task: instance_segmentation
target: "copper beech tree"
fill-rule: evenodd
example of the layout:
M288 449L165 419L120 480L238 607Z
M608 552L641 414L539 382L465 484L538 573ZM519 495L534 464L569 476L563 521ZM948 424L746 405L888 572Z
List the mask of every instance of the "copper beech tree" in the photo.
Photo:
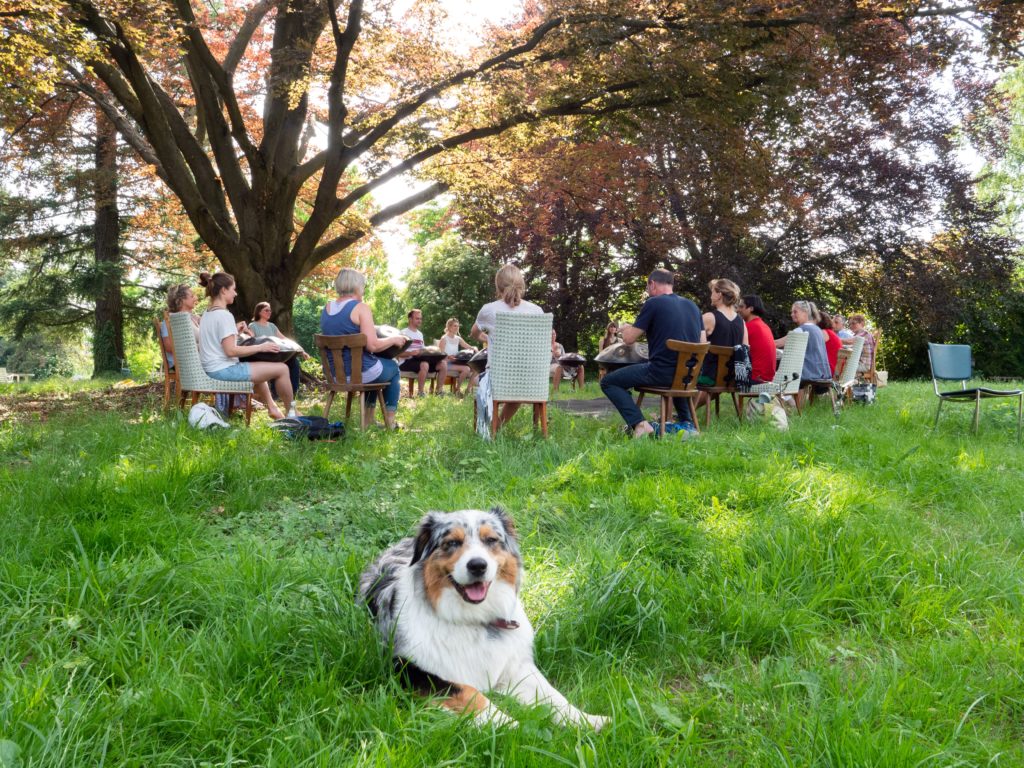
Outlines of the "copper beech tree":
M968 15L995 40L1016 42L1019 4L1013 0L957 4L866 0L816 0L784 2L677 0L555 0L528 4L522 22L489 36L491 41L464 55L452 54L437 22L438 6L425 0L403 17L394 17L387 0L256 0L203 4L180 0L18 0L1 19L7 34L0 57L4 71L17 70L17 58L3 57L18 46L60 69L59 87L76 88L96 102L134 151L153 168L181 206L202 242L238 280L240 308L267 298L284 327L291 325L291 303L300 281L317 266L367 235L373 228L440 194L451 183L442 170L448 156L518 126L545 123L570 115L596 117L629 111L640 121L659 119L653 108L682 103L704 110L723 109L754 97L783 110L800 78L800 47L870 45L869 36L847 37L845 30L862 30L877 20L911 21ZM424 187L381 209L368 209L364 202L375 189L402 175L420 175ZM936 25L926 25L920 39L907 41L953 55Z

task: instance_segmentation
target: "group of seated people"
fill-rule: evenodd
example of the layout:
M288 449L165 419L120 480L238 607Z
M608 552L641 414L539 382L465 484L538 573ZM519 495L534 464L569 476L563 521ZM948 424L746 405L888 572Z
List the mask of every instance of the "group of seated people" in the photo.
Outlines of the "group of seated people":
M729 347L748 346L753 384L772 381L786 336L775 338L765 319L765 306L758 295L742 295L734 281L720 278L709 282L709 311L702 314L694 302L673 293L673 273L660 269L651 273L647 287L649 296L634 323L609 323L599 345L602 350L619 340L631 345L646 333L648 344L648 362L625 366L602 377L601 386L637 438L653 431L627 391L638 386L670 386L675 369L675 354L665 344L669 338ZM425 350L420 309L408 312L408 325L396 336L378 337L371 308L363 301L367 277L357 270L344 267L335 280L337 298L327 302L320 314L320 331L326 335L364 334L367 342L362 359L362 382L388 384L383 390L385 427L395 429L402 370L417 375L420 396L432 367L441 383L449 376L455 379L456 392L473 387L477 378L470 368L452 359L460 350L475 349L460 336L458 318L449 318L437 344L443 357L433 365L419 358ZM257 303L251 323L236 322L228 308L236 296L235 279L225 273L199 275L210 304L201 318L193 313L198 298L187 285L172 286L167 298L170 312L190 312L203 368L211 378L227 381L249 381L273 420L285 416L274 400L276 394L288 415L295 415L294 394L298 386L299 362L273 363L242 360L259 352L277 352L280 346L272 340L246 346L239 343L239 334L279 337L279 329L272 321L269 302ZM809 335L801 378L825 386L835 375L839 350L859 337L865 340L857 371L868 372L873 366L875 343L862 314L850 315L848 325L840 315L831 317L812 302L800 299L791 305L790 316L798 331ZM469 335L487 347L499 312L542 313L541 307L524 299L525 281L519 268L507 263L495 275L496 300L480 308ZM551 382L556 391L568 367L559 362L566 353L553 329L551 336ZM709 353L698 376L698 384L709 387L715 383L718 361ZM675 401L682 428L693 429L688 403ZM518 410L517 403L505 403L497 417L499 427ZM378 392L369 391L364 404L371 422ZM377 356L386 349L404 346L409 345L392 360ZM170 366L174 364L166 327L161 328ZM585 373L581 364L571 374L582 387ZM345 355L345 377L350 376L351 359Z

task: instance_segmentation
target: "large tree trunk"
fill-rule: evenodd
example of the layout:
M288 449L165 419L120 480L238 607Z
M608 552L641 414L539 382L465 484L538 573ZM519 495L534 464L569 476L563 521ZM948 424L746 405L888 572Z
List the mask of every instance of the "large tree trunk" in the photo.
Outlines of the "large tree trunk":
M117 175L117 131L101 110L96 109L95 176L94 194L95 200L94 255L97 277L95 300L95 318L93 348L94 366L94 377L113 372L120 372L124 357L123 310L121 288L122 271L119 244L119 217L117 203L118 180Z

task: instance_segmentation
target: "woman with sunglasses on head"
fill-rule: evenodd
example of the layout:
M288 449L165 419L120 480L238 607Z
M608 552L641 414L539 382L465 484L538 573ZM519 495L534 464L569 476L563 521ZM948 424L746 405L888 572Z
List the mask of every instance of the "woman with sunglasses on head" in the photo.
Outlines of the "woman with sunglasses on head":
M278 337L283 337L276 324L270 321L271 313L271 305L264 300L255 306L252 319L248 324L248 330L255 337L273 336ZM299 358L307 359L311 357L303 350L301 352L290 358L285 363L289 369L289 375L293 392L293 397L297 397L300 380L301 368Z
M802 300L794 302L791 308L791 318L796 325L795 331L805 333L809 335L801 376L802 381L812 381L827 382L831 381L832 376L825 344L825 336L817 324L817 320L820 316L816 306L813 302ZM775 340L776 348L785 348L786 336Z
M212 378L223 381L248 381L253 383L255 396L266 405L269 415L275 420L285 417L271 396L267 382L273 381L289 416L294 414L292 390L287 367L284 363L244 362L239 359L261 352L279 352L278 344L269 341L251 346L243 346L237 343L238 326L228 308L237 295L234 277L223 272L212 275L203 271L198 279L210 300L208 308L201 318L199 329L199 354L204 371Z

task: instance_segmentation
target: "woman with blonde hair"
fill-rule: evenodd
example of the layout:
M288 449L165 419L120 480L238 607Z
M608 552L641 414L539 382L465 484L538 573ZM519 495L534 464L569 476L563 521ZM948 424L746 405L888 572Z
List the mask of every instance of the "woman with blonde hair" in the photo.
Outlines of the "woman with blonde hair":
M504 264L496 273L495 278L496 300L485 305L480 309L471 331L472 337L488 345L488 355L492 354L493 347L491 338L496 322L497 312L514 312L528 314L543 314L543 310L537 305L524 299L525 289L525 280L519 268L512 264ZM496 424L499 428L509 420L519 408L519 403L504 403Z
M460 323L457 318L451 317L446 321L445 332L438 341L438 345L443 353L447 356L448 364L447 368L448 374L456 376L455 392L458 397L462 395L461 389L462 383L468 379L467 392L476 384L477 376L468 365L451 362L454 356L461 350L476 350L459 336Z
M362 382L367 383L386 382L388 386L383 392L384 400L385 426L389 429L397 429L396 415L400 392L400 374L398 364L393 360L377 358L374 354L391 347L401 346L406 343L406 337L399 335L378 339L371 309L363 300L367 278L356 269L342 268L338 274L334 283L338 298L327 303L321 313L320 323L322 335L341 335L364 334L366 338L366 347L362 357ZM365 399L366 419L372 423L377 391L368 391ZM346 349L343 355L346 378L350 375L351 357Z
M749 343L745 324L735 308L740 298L740 289L733 281L719 278L709 282L711 311L703 314L702 319L708 342L713 345L731 347ZM709 353L705 358L698 381L702 386L715 386L718 364L717 355Z

